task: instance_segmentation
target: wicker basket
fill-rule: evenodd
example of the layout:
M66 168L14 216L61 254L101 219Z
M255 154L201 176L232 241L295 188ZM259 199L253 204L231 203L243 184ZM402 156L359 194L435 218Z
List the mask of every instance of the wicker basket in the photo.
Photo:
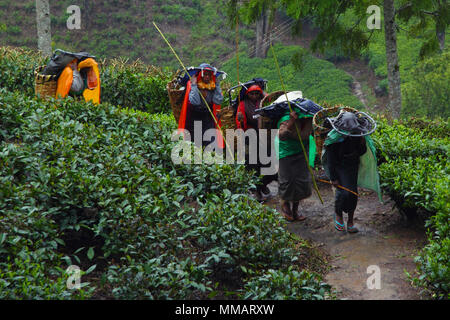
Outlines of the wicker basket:
M40 96L44 98L47 97L53 97L53 99L56 95L57 87L57 79L58 79L56 75L45 75L40 73L45 67L46 66L41 66L36 69L34 73L35 75L35 94Z
M353 108L345 106L340 105L336 105L336 106L324 109L321 110L314 115L313 119L314 137L316 144L316 153L321 157L324 142L329 132L332 129L331 126L327 126L325 122L326 118L335 117L339 114L341 110L352 112L357 112L357 110Z
M185 94L185 87L180 87L179 80L185 72L178 70L175 74L173 80L168 83L166 87L168 93L173 115L174 115L176 121L178 124L180 116ZM221 124L224 129L235 129L236 127L233 115L233 109L230 107L225 107L221 109L220 116ZM222 90L226 90L230 85L225 83L226 84L221 85Z
M172 81L167 84L167 89L172 110L174 116L177 123L179 122L180 115L184 98L185 90L185 88L180 88L178 83L177 81L177 77L175 77Z
M235 120L234 111L232 107L231 106L227 106L220 109L220 118L221 126L222 130L232 129L234 130L237 128Z
M266 117L262 116L258 118L258 126L259 128L268 129L277 129L277 123L273 119ZM265 106L269 105L284 93L283 91L277 91L272 93L271 93L266 96L262 99L260 103L259 108L265 107Z

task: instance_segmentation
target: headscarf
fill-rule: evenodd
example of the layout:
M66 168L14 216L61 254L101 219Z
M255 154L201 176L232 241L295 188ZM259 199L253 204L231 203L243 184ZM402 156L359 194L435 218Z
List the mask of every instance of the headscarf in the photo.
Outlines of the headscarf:
M251 86L250 86L246 92L246 96L247 95L251 92L253 91L257 91L261 93L262 95L263 93L263 91L259 85L253 85Z

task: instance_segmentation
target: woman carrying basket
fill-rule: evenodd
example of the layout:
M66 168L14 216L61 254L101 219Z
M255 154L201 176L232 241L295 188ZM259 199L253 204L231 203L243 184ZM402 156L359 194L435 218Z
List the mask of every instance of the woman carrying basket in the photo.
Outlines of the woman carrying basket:
M311 181L311 177L301 144L302 143L307 154L309 153L309 161L311 164L311 158L314 159L315 151L315 145L311 135L312 131L312 115L304 112L295 106L292 112L288 113L278 121L279 133L275 141L278 146L279 169L278 173L279 189L279 195L281 199L281 210L284 217L289 221L302 221L306 219L304 215L298 212L300 201L307 198L312 195ZM299 129L302 142L300 142L296 127Z
M221 125L217 118L217 114L220 110L220 106L223 101L223 96L220 85L221 77L217 75L217 70L208 64L204 63L197 68L192 69L193 73L187 83L185 96L181 112L179 123L179 129L186 129L190 134L193 142L195 134L194 130L196 121L201 122L202 147L208 145L211 141L204 141L203 137L206 130L216 128ZM215 138L219 147L223 149L223 139L218 129Z
M236 127L245 131L251 129L256 130L257 144L256 153L257 151L257 163L250 163L248 154L246 157L246 167L250 170L255 170L259 174L263 165L261 163L259 156L260 140L259 133L258 120L254 118L255 111L259 106L262 99L267 95L263 90L259 84L252 84L244 93L244 97L241 101L237 109L236 119ZM262 176L261 181L256 187L256 196L258 200L270 197L270 190L267 186L271 181L277 180L277 174L272 175L266 175ZM249 151L248 145L245 150Z
M381 194L379 189L378 176L376 169L376 160L372 141L368 135L370 122L368 117L362 117L358 118L354 112L343 111L335 118L328 118L333 128L328 134L324 144L325 150L322 160L328 176L332 183L336 187L335 198L335 215L334 222L336 230L341 231L345 231L345 226L343 216L344 212L348 214L347 225L347 232L351 233L355 233L359 231L354 224L353 219L358 200L357 189L362 179L371 180L371 184L375 186L371 188ZM359 176L362 156L365 156L364 167L366 167L369 162L371 170L366 169L361 171L369 173L364 177ZM366 183L366 188L370 185ZM368 150L370 146L370 152Z

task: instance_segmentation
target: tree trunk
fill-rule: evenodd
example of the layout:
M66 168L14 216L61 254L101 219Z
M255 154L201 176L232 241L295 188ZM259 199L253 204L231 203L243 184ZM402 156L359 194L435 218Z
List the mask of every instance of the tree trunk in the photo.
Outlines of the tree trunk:
M443 28L438 26L438 23L436 26L436 36L438 40L440 49L442 51L444 51L445 47L445 27Z
M399 118L402 104L401 95L401 85L400 74L397 50L397 44L395 24L395 15L394 0L384 0L384 15L385 37L386 56L389 88L389 95L388 110L393 118Z
M270 42L269 27L269 15L267 10L263 10L260 17L256 22L256 40L255 53L255 57L262 58L266 58L266 57Z
M36 0L36 12L37 30L38 44L38 48L44 56L52 56L51 39L51 26L50 13L49 0Z

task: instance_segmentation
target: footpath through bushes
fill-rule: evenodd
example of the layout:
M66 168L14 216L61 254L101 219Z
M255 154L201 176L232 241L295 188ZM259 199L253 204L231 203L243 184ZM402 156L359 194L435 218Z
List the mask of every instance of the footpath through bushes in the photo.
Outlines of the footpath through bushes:
M96 106L69 98L45 102L0 88L0 299L84 299L92 297L127 299L192 299L222 297L258 299L323 299L329 295L329 287L321 281L320 275L308 270L308 266L324 264L307 243L290 234L283 226L283 220L275 210L265 207L247 196L248 187L256 182L240 165L173 165L170 155L174 142L169 139L175 124L171 115L154 115L104 104ZM64 272L70 264L82 268L82 290L69 290L66 286L68 275Z

